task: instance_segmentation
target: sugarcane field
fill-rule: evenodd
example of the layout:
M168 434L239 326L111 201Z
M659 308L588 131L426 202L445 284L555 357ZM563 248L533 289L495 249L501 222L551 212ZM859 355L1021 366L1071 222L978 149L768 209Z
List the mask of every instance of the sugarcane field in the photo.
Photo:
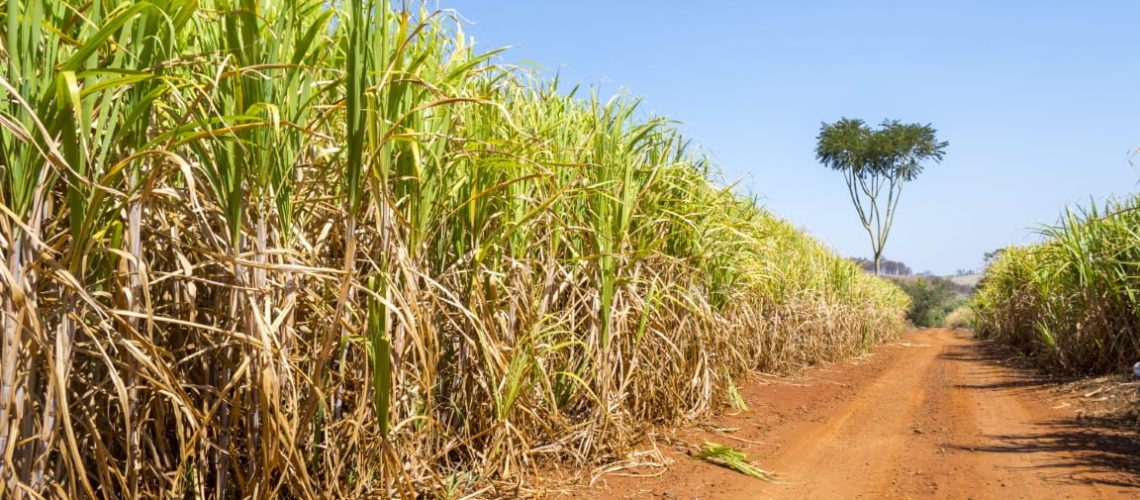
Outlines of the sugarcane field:
M1140 497L1140 98L1134 64L1136 3L935 2L528 2L513 0L0 0L0 499L478 499L516 498L799 499L1107 499Z

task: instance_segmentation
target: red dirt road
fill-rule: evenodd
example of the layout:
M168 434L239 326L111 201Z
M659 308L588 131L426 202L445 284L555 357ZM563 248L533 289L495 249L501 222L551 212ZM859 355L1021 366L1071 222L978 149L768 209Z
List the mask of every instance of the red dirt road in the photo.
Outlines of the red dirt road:
M795 378L759 379L741 386L751 410L715 419L707 425L653 436L662 453L675 462L664 471L643 467L606 474L590 489L573 496L612 498L742 499L747 498L1014 498L1140 498L1140 448L1126 433L1079 418L1050 385L1024 371L1006 366L1002 356L962 331L926 330L908 334L902 343L877 349L873 356L858 363L815 368ZM685 456L683 443L694 445L708 440L742 449L759 467L776 473L775 482L764 482Z

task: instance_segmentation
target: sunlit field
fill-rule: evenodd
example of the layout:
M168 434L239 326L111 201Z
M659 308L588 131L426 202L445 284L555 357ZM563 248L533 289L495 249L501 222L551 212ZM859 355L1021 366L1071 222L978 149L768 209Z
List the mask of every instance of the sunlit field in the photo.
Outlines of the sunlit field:
M0 497L222 498L518 495L535 472L558 466L591 466L622 457L648 425L681 422L707 414L728 400L729 388L755 370L778 372L859 354L902 333L908 300L894 284L878 279L718 181L717 167L690 147L673 123L642 111L633 95L608 96L494 62L495 52L476 52L453 14L374 2L169 0L92 2L9 0L0 7L4 34L0 86L0 299L4 340L0 376ZM1092 279L1074 269L1063 279L1077 290L1130 289L1115 263ZM1103 367L1118 362L1129 337L1107 336L1117 347L1075 349ZM1083 297L1079 311L1107 319L1092 297ZM1088 326L1106 334L1125 324L1107 320Z

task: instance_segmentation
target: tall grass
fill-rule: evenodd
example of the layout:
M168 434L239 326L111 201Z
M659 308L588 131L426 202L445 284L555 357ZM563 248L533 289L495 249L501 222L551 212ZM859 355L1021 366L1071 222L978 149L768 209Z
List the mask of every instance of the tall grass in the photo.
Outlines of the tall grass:
M973 329L975 324L975 314L973 309L968 301L960 304L951 311L946 317L945 322L945 327L953 329Z
M857 353L900 332L907 299L780 220L710 181L710 167L666 121L646 116L628 96L606 100L489 63L494 53L477 53L448 13L393 9L385 2L171 0L91 2L8 0L2 5L4 75L0 76L0 300L4 338L0 375L0 497L312 497L409 496L457 488L509 495L529 472L554 461L583 464L621 457L646 424L699 416L724 400L733 378L752 370L780 370Z
M1140 199L1133 198L1122 202L1109 202L1099 208L1095 205L1084 211L1068 210L1059 225L1045 229L1046 241L1035 246L1007 248L988 269L973 303L976 328L980 335L1010 344L1037 358L1043 365L1077 373L1097 373L1126 369L1140 357Z

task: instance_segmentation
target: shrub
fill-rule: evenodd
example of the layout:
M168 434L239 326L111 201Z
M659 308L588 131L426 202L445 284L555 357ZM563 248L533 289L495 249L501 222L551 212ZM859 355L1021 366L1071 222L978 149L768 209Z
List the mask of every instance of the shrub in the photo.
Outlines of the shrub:
M949 328L960 329L970 329L974 328L975 316L972 308L967 304L962 304L951 311L945 318L945 326Z
M895 281L899 286L911 299L911 306L907 314L908 320L917 327L940 327L944 325L946 320L946 315L956 307L959 301L952 283L942 278L934 277L918 277L913 279L901 279Z

